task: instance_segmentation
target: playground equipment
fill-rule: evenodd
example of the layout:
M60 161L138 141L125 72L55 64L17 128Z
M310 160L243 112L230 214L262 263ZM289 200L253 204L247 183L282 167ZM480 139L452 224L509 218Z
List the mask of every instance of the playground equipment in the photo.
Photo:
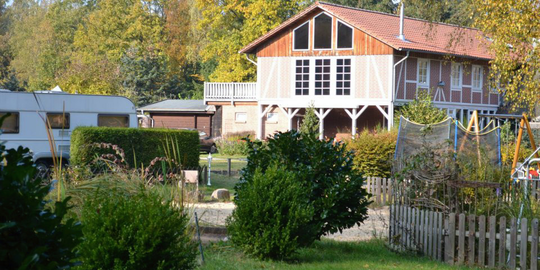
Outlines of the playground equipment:
M471 116L470 120L466 128L458 121L454 120L450 117L438 123L426 125L413 122L403 117L400 118L400 122L395 154L396 168L397 170L401 169L405 161L410 157L416 154L423 147L429 147L443 151L453 149L457 158L468 156L476 156L478 162L487 162L493 165L501 165L500 136L500 128L495 126L493 119L482 129L478 118L478 114L475 110Z
M539 154L538 153L539 150L536 145L535 141L529 121L527 115L523 113L521 118L516 145L512 166L512 175L513 175L517 172L516 167L518 161L519 153L522 141L523 135L523 131L526 127L528 135L530 139L532 149L536 149L533 154L537 159L540 158ZM526 161L528 160L530 162L529 158Z

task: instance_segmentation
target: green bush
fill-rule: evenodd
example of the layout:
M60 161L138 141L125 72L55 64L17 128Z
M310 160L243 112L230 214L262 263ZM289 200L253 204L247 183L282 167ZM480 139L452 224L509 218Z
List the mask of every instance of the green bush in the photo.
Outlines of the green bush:
M67 206L69 197L62 201L54 202L54 211L47 206L46 196L51 189L51 185L43 185L42 179L35 177L36 173L29 150L21 148L6 150L4 146L0 144L0 264L2 269L64 269L78 264L74 261L78 256L75 249L81 240L81 225L72 218L62 222L68 210Z
M191 269L195 268L196 246L191 240L191 235L187 232L188 218L181 209L172 205L170 201L165 201L155 193L145 190L142 186L140 191L135 194L131 194L117 190L110 192L102 192L84 204L82 212L82 220L85 225L83 229L85 240L79 247L82 257L84 269Z
M417 98L413 101L405 105L399 110L399 114L411 121L422 124L432 124L437 123L442 121L448 117L446 112L434 106L432 102L432 97L428 91L419 89L417 93ZM399 117L395 118L399 120Z
M386 131L382 130L376 131L369 131L365 130L352 139L348 141L347 148L354 152L354 167L366 176L383 177L390 177L391 175L392 163L396 145L397 135L396 131Z
M317 225L310 223L315 210L309 202L309 190L304 188L301 184L306 181L299 179L305 176L294 171L288 171L279 167L279 164L272 164L263 174L260 168L256 170L251 183L237 190L237 195L243 199L236 201L236 208L228 222L228 231L234 244L239 246L247 252L262 258L283 259L288 258L296 251L300 244L312 241L318 231Z
M223 155L232 156L245 156L248 154L249 150L248 146L244 138L249 137L255 137L251 132L238 132L234 133L230 133L215 142L218 152Z
M189 168L198 167L199 159L200 140L197 132L188 130L150 129L122 128L98 127L78 127L72 132L71 139L71 154L70 161L72 165L86 165L90 163L97 157L107 153L115 153L108 149L99 148L92 145L95 143L109 143L117 146L124 150L125 154L125 161L132 167L148 166L155 157L165 157L167 153L166 145L168 139L173 141L177 144L182 160L179 161L183 166Z
M269 139L263 148L262 142L247 141L250 149L247 166L243 169L241 179L235 187L236 193L234 200L237 206L244 204L244 200L250 200L243 190L250 189L254 182L257 170L264 175L272 164L278 164L282 170L293 172L297 175L297 180L304 190L304 195L314 210L311 220L307 223L306 228L317 227L314 234L309 233L304 237L299 237L298 242L299 246L307 246L325 234L334 233L361 223L367 218L367 207L369 203L369 195L363 187L363 177L353 166L353 158L352 153L346 150L344 144L318 140L312 136L303 136L295 131L277 133ZM248 216L238 216L238 218L252 218Z
M232 140L222 139L216 141L216 146L219 154L230 156L246 156L248 153L248 147L247 143L243 140L231 141Z

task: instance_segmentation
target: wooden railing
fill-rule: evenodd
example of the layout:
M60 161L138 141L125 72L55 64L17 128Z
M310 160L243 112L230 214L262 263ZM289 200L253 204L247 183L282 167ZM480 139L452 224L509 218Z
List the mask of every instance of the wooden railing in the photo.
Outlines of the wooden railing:
M241 82L223 83L212 83L204 82L204 97L205 101L255 101L257 97L257 91L255 82L240 83Z

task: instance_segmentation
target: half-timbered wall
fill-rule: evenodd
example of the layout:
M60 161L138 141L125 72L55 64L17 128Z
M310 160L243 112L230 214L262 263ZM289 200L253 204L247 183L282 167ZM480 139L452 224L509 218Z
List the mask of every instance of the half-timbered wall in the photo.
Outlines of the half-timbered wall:
M309 20L313 22L313 18L322 12L319 11L308 16L304 19L299 21L295 24L264 44L260 46L260 49L256 52L257 57L276 57L299 56L326 56L349 55L387 55L393 53L393 49L389 46L360 30L353 27L353 49L336 49L336 34L335 27L337 23L337 19L332 16L333 20L333 26L334 30L332 36L332 43L333 45L331 50L313 50L313 42L310 43L309 51L293 51L293 30L304 23ZM313 35L313 23L310 24L310 40ZM325 13L330 16L332 15Z
M407 101L414 99L418 89L423 87L419 83L419 73L418 69L419 65L419 61L429 61L429 67L428 75L429 81L429 90L435 102L444 104L445 103L457 105L482 105L495 106L499 104L499 95L491 91L488 84L488 74L489 68L486 61L473 61L469 60L453 59L455 63L461 63L463 69L462 76L462 83L461 87L453 86L451 81L452 65L452 60L448 60L437 56L425 54L410 55L410 57L396 67L395 81L396 85L396 100ZM482 67L482 85L481 89L473 89L472 66L478 66ZM395 62L401 60L404 56L401 55L394 58ZM440 82L444 83L444 87L439 85Z
M391 80L393 55L363 55L361 56L350 56L352 63L351 79L352 87L350 95L338 96L332 94L328 96L317 96L312 93L308 96L298 96L294 94L295 80L295 61L299 59L319 59L316 57L262 57L258 58L258 82L260 94L260 99L311 99L326 99L330 98L338 100L341 99L350 100L351 97L366 100L390 100L391 96Z

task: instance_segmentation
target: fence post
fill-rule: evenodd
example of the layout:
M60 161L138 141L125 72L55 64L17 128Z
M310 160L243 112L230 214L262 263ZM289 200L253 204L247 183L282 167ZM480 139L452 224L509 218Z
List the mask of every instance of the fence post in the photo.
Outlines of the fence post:
M485 266L485 250L486 230L486 219L484 215L483 215L479 217L479 233L478 260L478 264L481 268Z
M521 221L521 231L520 260L520 265L521 269L527 269L527 254L528 234L528 222L527 218L522 218Z
M500 218L499 225L499 238L500 236L499 243L499 268L504 268L506 264L506 218L507 217L503 216Z
M469 266L474 266L475 262L475 253L476 233L476 216L474 215L470 215L468 216L469 222L469 232L468 237L469 237L468 241L469 257L468 255Z
M531 233L532 237L531 238L531 257L530 268L534 270L537 270L538 258L538 229L539 223L538 219L534 219L532 222Z
M455 250L455 234L456 228L455 224L456 218L455 213L450 213L449 216L449 228L448 232L449 236L449 246L450 244L449 253L449 263L454 266Z
M516 267L516 256L517 236L517 221L515 217L514 216L511 220L510 237L510 253L509 268L511 269L515 269Z
M488 258L488 266L491 268L495 267L496 247L496 217L492 215L489 219L489 229Z
M463 213L459 215L458 226L458 264L463 264L465 259L465 213L464 215Z
M231 177L231 158L229 158L227 159L228 165L228 177Z
M440 213L437 213L438 222L437 235L437 253L438 251L437 257L439 261L443 261L442 244L444 238L443 237L443 214L439 212Z

